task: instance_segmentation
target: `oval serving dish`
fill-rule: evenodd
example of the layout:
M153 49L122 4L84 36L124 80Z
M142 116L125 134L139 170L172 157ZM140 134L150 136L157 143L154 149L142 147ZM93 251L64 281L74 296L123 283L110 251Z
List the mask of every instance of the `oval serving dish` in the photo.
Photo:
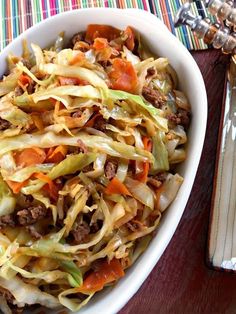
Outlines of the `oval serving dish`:
M191 105L192 115L192 119L188 134L187 160L178 167L178 173L184 177L184 181L174 201L165 213L162 219L155 236L147 249L137 261L127 272L125 276L115 287L106 289L102 292L97 294L88 305L83 308L79 313L84 314L100 313L107 314L117 313L128 301L136 292L147 277L165 250L176 229L184 210L190 194L198 166L203 145L206 127L207 115L207 98L204 83L200 71L191 55L183 45L171 34L163 23L153 15L144 11L132 9L125 10L115 9L82 9L68 12L57 15L38 24L23 33L2 51L0 61L1 76L5 73L7 66L5 61L8 54L12 53L16 55L20 55L22 50L22 40L26 39L29 43L33 42L41 47L46 47L53 43L56 37L61 31L65 31L65 35L67 39L71 38L76 32L85 30L88 24L106 24L122 29L129 25L138 31L153 53L159 56L167 57L178 74L180 88L187 96Z

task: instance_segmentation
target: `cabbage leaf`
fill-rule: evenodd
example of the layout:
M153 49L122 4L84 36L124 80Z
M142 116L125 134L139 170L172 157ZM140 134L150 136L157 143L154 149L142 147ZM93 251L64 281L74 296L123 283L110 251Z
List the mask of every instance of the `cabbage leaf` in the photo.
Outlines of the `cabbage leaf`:
M13 141L7 139L3 139L0 143L0 155L13 150L20 149L29 148L35 146L42 148L48 148L59 145L63 145L78 146L78 140L82 140L85 145L90 148L107 154L111 156L134 160L148 161L152 163L154 160L153 155L149 152L145 150L134 147L120 142L114 141L110 138L106 138L101 136L93 136L82 132L78 132L76 136L72 137L64 136L60 135L56 135L52 132L48 132L44 134L25 134L14 137Z
M14 210L15 209L16 201L11 191L8 186L3 180L1 176L0 177L0 216L11 214Z
M57 298L47 293L41 291L40 289L33 285L24 283L24 281L16 277L9 280L0 277L0 286L7 290L13 295L16 300L17 304L19 307L23 307L26 305L40 304L40 305L53 309L57 308L61 305Z
M41 64L40 66L40 70L45 73L50 74L63 76L68 77L72 77L79 78L88 82L92 85L96 87L101 87L99 88L107 89L107 86L104 80L103 80L93 71L89 70L89 69L78 66L61 65L50 63L46 64Z
M163 171L167 171L169 170L168 153L168 152L163 140L165 135L164 132L156 132L156 133L152 138L153 147L152 148L152 153L155 159L155 160L151 167L150 172L152 174L156 174L159 172Z

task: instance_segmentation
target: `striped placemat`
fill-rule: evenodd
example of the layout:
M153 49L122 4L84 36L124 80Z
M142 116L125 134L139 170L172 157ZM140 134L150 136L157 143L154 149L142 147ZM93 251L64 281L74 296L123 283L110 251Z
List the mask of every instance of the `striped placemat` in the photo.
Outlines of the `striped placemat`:
M184 27L176 29L175 30L173 20L178 8L187 0L106 0L0 0L0 51L10 42L22 32L33 25L53 15L66 11L81 8L97 7L126 8L139 8L151 12L160 18L167 26L183 43L189 50L207 49L207 47L202 40L197 39L188 28ZM192 10L194 14L199 14L204 17L208 15L202 1L197 0L196 2L192 3Z

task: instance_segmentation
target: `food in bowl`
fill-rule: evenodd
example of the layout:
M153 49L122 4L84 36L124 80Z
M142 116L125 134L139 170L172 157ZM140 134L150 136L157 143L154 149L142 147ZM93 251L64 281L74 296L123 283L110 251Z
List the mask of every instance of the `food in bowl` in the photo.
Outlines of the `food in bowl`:
M88 302L95 293L118 281L146 248L159 224L162 214L174 199L184 179L175 171L175 165L186 159L185 144L187 140L186 132L190 121L190 106L184 94L177 90L177 76L166 58L153 58L131 26L122 31L108 25L89 25L86 31L76 34L71 41L71 47L64 48L62 33L51 48L43 49L32 43L32 54L25 43L22 57L8 56L9 72L0 83L0 172L1 203L0 208L0 309L6 314L17 307L24 309L36 304L54 309L62 306L76 312Z

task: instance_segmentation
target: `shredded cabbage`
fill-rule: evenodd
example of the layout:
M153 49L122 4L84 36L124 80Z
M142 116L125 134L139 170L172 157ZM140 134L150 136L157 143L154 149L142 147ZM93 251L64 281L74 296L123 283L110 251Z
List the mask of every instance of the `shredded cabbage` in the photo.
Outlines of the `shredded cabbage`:
M3 180L1 176L0 177L0 217L4 215L8 215L14 212L16 201L11 191L7 185Z

